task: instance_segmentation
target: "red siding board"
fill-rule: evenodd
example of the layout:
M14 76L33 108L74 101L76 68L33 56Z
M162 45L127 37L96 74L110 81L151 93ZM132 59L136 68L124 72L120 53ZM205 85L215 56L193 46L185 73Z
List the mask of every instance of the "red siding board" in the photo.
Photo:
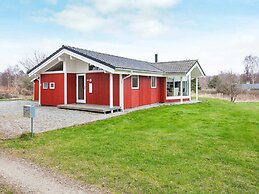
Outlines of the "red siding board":
M110 105L109 104L109 74L101 73L88 73L90 74L86 74L86 90L87 94L86 95L86 103L89 104ZM92 93L89 93L88 84L89 86L90 80L91 78L92 88Z
M161 101L161 80L163 79L157 78L157 87L155 88L151 88L151 77L149 76L139 76L139 89L131 89L131 78L126 78L128 79L124 80L124 107L127 108L133 108L139 106L155 103L157 103Z
M127 78L124 82L124 108L132 108L144 105L156 103L161 102L180 102L180 99L166 100L166 78L157 78L156 88L151 88L151 76L139 76L139 89L131 89L131 78ZM86 76L86 103L90 104L109 105L109 88L109 74L103 73L87 73ZM41 87L41 105L50 105L55 106L64 103L64 74L41 74L41 85L43 85L43 82L55 82L55 89L52 90L48 88L49 89L43 90ZM68 104L76 103L76 74L70 73L67 76L67 80ZM113 100L114 106L119 106L119 75L113 75ZM34 82L34 99L38 100L39 96L38 85L39 84L36 79ZM92 86L92 92L90 95L88 87L91 79ZM185 101L189 101L189 97L182 100Z
M33 97L34 101L38 101L39 99L39 81L38 80L34 80L33 84L34 83L33 87L34 85L34 99Z
M41 77L41 103L42 105L46 105L55 106L60 104L64 104L64 75L62 74L42 74ZM54 82L55 84L55 89L49 89L49 86L48 89L43 89L43 82L47 82L49 84L50 82Z
M113 76L113 100L114 106L119 106L119 76L120 75L116 74L114 75Z
M68 73L67 76L67 103L70 104L76 103L76 74Z

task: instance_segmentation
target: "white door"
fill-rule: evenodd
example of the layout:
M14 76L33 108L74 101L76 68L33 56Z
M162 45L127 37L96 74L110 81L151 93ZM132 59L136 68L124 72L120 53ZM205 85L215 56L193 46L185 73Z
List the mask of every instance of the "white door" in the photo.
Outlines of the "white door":
M86 103L86 83L85 76L86 78L85 74L77 74L76 85L76 102L79 103Z

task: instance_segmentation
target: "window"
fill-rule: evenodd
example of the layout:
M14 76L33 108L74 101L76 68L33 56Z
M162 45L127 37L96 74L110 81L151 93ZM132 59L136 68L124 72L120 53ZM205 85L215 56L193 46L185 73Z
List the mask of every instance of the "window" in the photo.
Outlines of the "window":
M156 88L156 86L157 78L152 76L151 79L151 88Z
M181 95L180 92L180 83L181 85L180 81L175 81L174 84L174 96L180 96Z
M167 97L171 97L175 95L173 93L174 89L174 79L168 78L167 79Z
M189 94L189 81L183 81L183 96L188 96Z
M50 84L49 88L51 89L55 89L55 83L54 82L50 82Z
M167 87L167 97L180 97L181 95L181 80L180 82L178 77L178 79L176 78L172 79L174 78L168 78L166 79ZM189 94L189 81L182 81L182 93L183 91L182 95L184 96L188 96Z
M48 83L47 82L43 82L43 89L48 89Z
M137 75L133 75L131 78L131 83L132 89L139 89L139 76Z

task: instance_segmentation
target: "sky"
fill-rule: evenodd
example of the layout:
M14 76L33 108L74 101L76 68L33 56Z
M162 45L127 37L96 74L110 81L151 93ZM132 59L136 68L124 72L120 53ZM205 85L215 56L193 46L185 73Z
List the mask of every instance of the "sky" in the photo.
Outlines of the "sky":
M0 2L0 72L11 65L16 65L21 60L32 55L35 50L50 54L63 45L68 45L116 55L153 62L155 53L157 53L159 62L165 61L194 59L198 59L207 75L214 75L222 71L232 71L236 73L242 73L244 68L242 63L245 57L250 54L259 56L259 0L143 0L41 0L9 0Z

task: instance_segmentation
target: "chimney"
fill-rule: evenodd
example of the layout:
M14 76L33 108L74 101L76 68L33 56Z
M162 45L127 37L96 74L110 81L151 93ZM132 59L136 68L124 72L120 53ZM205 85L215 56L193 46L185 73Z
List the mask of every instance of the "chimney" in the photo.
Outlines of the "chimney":
M158 61L158 54L155 54L155 63L159 62Z

